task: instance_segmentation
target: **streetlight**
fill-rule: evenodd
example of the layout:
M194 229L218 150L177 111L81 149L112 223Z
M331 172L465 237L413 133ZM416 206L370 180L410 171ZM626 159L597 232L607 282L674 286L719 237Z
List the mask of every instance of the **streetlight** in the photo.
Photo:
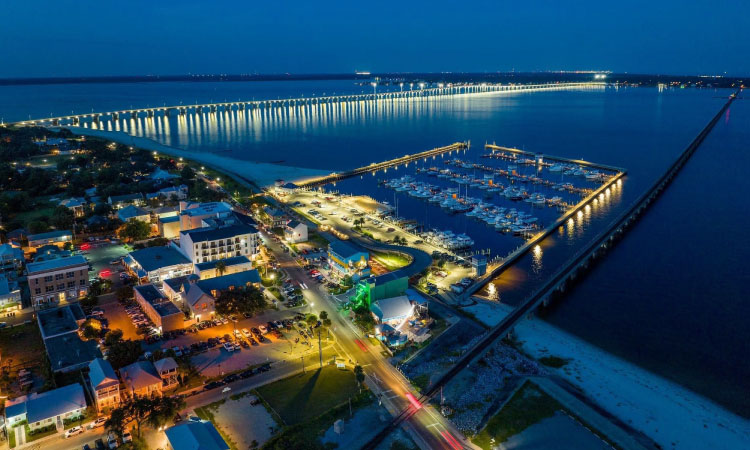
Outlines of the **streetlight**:
M371 86L373 87L373 93L376 94L377 83L375 82L371 82Z

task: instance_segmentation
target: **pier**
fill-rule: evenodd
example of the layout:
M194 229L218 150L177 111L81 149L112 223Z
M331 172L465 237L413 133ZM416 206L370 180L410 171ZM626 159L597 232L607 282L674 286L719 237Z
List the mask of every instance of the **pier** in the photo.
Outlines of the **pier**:
M367 173L373 173L393 167L397 167L403 165L407 165L411 162L438 156L447 153L451 153L455 151L468 150L470 145L468 142L461 142L413 154L409 154L401 157L379 163L375 163L348 171L337 173L332 173L328 175L298 183L299 187L310 188L320 186L333 182Z
M653 201L662 193L701 144L738 95L739 91L732 94L724 105L672 164L667 169L665 173L625 211L614 219L608 227L588 244L578 251L549 278L547 282L537 289L494 327L490 330L447 371L434 383L424 390L419 400L420 403L427 402L439 392L444 386L473 361L481 356L490 349L492 344L508 335L519 321L531 314L541 305L547 304L552 294L562 292L569 281L574 279L609 248L621 237L629 226L633 225ZM374 449L387 435L417 411L410 407L404 410L367 444L363 448ZM483 283L475 284L481 286L489 280L485 279Z
M241 101L243 100L184 105L169 105L104 112L95 112L54 117L33 119L10 123L6 125L29 126L85 126L89 125L93 128L104 129L106 122L137 120L143 118L150 120L161 117L168 117L174 112L181 116L189 114L214 114L228 112L243 112L252 110L275 111L286 109L296 110L317 108L335 104L354 104L368 102L425 101L448 96L483 95L502 93L589 88L603 88L607 83L597 82L572 83L520 84L467 84L463 85L441 84L433 88L425 88L424 84L410 85L410 89L397 91L367 94L354 94L296 98Z
M594 169L604 170L614 172L626 172L623 168L578 159L574 159L540 153L534 153L515 148L505 147L492 144L485 144L485 149L493 152L504 152L527 156L537 161L541 159L543 161L550 160L568 164L572 164L584 166Z

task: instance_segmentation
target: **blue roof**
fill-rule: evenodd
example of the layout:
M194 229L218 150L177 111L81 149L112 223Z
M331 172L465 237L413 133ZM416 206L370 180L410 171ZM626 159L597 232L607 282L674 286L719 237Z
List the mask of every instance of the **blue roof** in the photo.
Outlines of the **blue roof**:
M333 252L338 256L344 259L348 259L361 253L367 254L367 252L358 248L347 242L339 240L333 240L329 245L329 251Z
M233 286L239 287L251 283L260 283L261 281L260 275L256 269L245 271L198 281L195 283L205 292L209 292L213 290L221 291Z
M225 202L208 202L206 203L199 203L196 207L194 203L187 206L194 206L192 207L183 209L181 213L189 216L206 215L221 213L228 213L232 211L231 205Z
M91 386L95 389L110 385L119 384L119 380L116 375L111 365L108 361L101 358L95 358L89 365L89 378L91 382Z
M58 230L49 232L30 235L28 237L29 241L39 240L52 239L64 237L72 237L72 234L70 230Z
M219 260L196 264L195 267L197 270L202 271L209 270L215 268L219 262L223 262L227 267L235 265L250 263L250 259L245 256L236 256L228 258Z
M189 235L193 243L231 238L243 234L252 234L257 232L257 229L249 225L233 225L219 228L205 227L181 232L181 235Z
M6 416L11 417L18 414L24 408L29 423L33 423L57 416L77 409L86 408L87 404L82 386L76 383L42 393L35 393L30 395L25 401L22 407L20 403L6 409Z
M192 421L193 420L166 429L165 433L170 445L173 450L228 450L230 447L223 439L216 428L211 422L203 420L199 421Z
M182 264L189 264L190 262L183 254L173 247L169 246L160 246L156 247L150 247L130 252L128 256L139 265L147 272L155 271L161 268Z
M148 215L147 211L141 208L132 205L128 205L117 212L118 218L124 222L126 222L130 219L136 217Z
M27 271L30 275L34 273L57 269L74 266L88 265L87 260L81 255L76 255L74 256L51 259L27 264Z

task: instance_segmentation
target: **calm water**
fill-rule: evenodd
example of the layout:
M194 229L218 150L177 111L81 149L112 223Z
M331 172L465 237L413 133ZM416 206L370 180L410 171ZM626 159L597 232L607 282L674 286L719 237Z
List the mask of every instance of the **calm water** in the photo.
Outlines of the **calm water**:
M304 110L293 114L243 113L175 117L150 124L120 122L119 126L170 145L256 161L282 162L305 167L340 170L469 139L473 148L460 158L479 160L484 142L625 167L629 172L621 188L606 204L550 237L493 285L494 295L508 304L517 302L601 229L619 209L626 207L658 177L721 106L728 91L610 89L594 91L565 91L437 100L426 103L363 105L350 108ZM549 315L550 322L619 355L685 385L748 417L747 381L750 377L750 334L744 325L750 312L741 289L750 281L739 256L748 253L748 240L740 228L748 222L745 194L750 191L745 173L750 155L745 151L750 121L750 106L741 101L733 106L729 120L721 123L662 198L633 230ZM64 114L172 104L367 91L371 90L347 81L328 82L176 83L0 87L0 116L6 121ZM492 248L501 253L520 242L465 218L448 217L424 201L399 194L400 214L433 226L470 234L477 242L476 248ZM334 188L345 192L364 193L393 202L395 192L378 186L376 181L414 172L412 167L362 180L346 180ZM548 212L538 212L542 221L553 220Z

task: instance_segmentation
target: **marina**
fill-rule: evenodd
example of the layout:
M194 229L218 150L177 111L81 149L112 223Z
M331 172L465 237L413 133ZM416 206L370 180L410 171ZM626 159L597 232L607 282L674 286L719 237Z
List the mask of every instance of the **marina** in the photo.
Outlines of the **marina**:
M626 172L622 169L592 163L580 164L574 160L557 157L543 157L526 152L505 151L498 147L478 154L467 151L460 157L447 157L441 154L438 160L420 160L412 167L404 166L381 170L375 177L362 176L329 184L328 191L346 195L366 195L387 206L381 215L380 220L398 224L417 239L426 241L462 257L478 253L487 254L491 269L534 243L556 228L563 219L578 211L582 201L590 201L602 194L602 203L621 187L620 177ZM384 176L399 170L399 176L393 177Z

